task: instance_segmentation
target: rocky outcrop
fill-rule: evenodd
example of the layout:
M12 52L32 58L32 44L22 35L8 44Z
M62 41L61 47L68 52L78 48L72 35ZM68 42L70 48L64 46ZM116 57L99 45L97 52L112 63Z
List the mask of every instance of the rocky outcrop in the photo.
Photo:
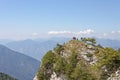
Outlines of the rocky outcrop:
M62 45L58 44L54 49L53 51L48 51L45 56L44 56L42 60L42 64L40 69L38 72L38 73L34 79L35 80L120 80L120 69L119 71L120 63L120 54L115 50L111 48L106 48L96 45L94 39L87 38L89 39L84 39L86 40L85 42L83 41L74 39L69 41L69 42ZM93 42L94 40L94 44Z
M61 75L57 76L57 75L54 71L53 74L51 76L50 80L67 80L65 75Z
M117 70L115 73L110 76L107 80L120 80L120 70Z
M38 80L36 75L33 80Z

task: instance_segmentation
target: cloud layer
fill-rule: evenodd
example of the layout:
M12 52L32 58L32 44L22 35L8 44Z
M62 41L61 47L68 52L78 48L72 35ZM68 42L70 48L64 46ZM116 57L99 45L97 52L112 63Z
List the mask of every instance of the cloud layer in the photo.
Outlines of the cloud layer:
M93 33L95 31L91 29L87 29L82 31L77 32L67 31L49 31L48 34L53 35L66 34L72 34L83 35L84 33L84 35Z
M113 34L117 34L120 33L120 30L116 31L112 31L111 33Z

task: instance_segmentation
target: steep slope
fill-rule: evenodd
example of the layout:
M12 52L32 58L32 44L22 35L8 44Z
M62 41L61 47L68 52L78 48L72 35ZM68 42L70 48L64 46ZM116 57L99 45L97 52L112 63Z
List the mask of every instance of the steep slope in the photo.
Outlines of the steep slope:
M95 39L91 38L81 38L81 40L77 40L75 39L71 40L67 43L62 45L58 44L56 48L55 47L53 51L48 51L45 56L44 56L42 60L42 64L39 71L34 79L35 80L119 80L119 78L120 74L118 73L120 68L120 54L115 50L111 48L105 47L100 46L102 45L97 45ZM117 78L115 77L118 76Z
M0 80L18 80L6 74L0 72Z
M4 46L0 45L0 72L2 72L12 76L20 80L32 80L32 79L39 67L40 63L40 62L30 57L17 52L11 50Z

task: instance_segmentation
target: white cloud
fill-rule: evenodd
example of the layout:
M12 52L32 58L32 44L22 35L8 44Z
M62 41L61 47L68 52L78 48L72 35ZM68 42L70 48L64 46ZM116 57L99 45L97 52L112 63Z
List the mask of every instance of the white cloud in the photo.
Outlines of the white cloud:
M118 31L114 31L110 32L113 34L117 34L120 33L120 30L116 30Z
M120 30L117 32L120 33Z
M71 34L71 31L49 31L48 34Z
M80 35L84 34L84 35L93 33L95 31L91 29L87 29L82 31L77 32L67 31L50 31L47 33L53 35L64 34L75 34Z
M88 30L80 31L76 34L90 34L94 32L94 30L90 29L86 29Z

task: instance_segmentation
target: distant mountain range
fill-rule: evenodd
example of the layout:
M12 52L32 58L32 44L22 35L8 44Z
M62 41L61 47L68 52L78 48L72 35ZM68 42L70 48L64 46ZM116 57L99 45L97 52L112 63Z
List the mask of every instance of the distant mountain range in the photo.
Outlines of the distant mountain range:
M62 44L66 42L72 38L57 37L52 37L54 38L46 39L39 39L31 40L31 39L16 41L11 41L10 43L10 41L6 44L5 45L11 49L15 51L17 51L24 54L34 58L40 61L44 55L48 50L52 50L56 45L58 43ZM106 39L100 38L96 38L97 43L101 44L103 46L107 47L111 47L115 49L116 49L120 48L120 41L118 40Z
M62 44L70 39L68 38L52 38L47 40L39 39L33 40L29 39L20 41L14 41L10 42L7 44L5 45L8 47L13 50L20 52L24 54L32 57L38 60L41 60L44 55L48 50L52 50L56 45L57 43L61 43Z
M0 44L5 45L8 43L13 41L14 40L4 39L0 39Z
M15 78L19 80L32 80L34 76L38 70L39 66L40 66L40 62L39 61L34 59L31 57L25 55L18 52L16 52L12 50L11 50L8 48L2 45L0 45L0 72L2 72L14 77Z
M116 49L120 48L120 40L115 40L109 39L97 38L96 39L97 43L101 44L103 46L107 47L111 47L115 49Z

